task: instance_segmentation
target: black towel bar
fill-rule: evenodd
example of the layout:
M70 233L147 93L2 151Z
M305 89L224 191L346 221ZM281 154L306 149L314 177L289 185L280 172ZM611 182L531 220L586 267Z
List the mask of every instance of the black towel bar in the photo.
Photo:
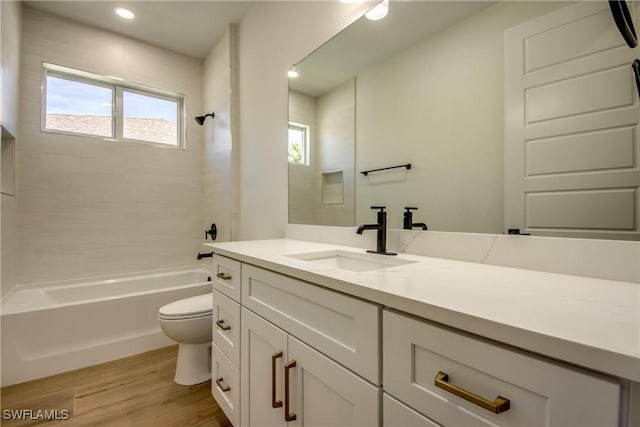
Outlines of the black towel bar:
M407 163L407 164L400 165L383 168L368 170L359 172L365 176L368 176L369 173L398 168L406 168L407 170L411 169L411 163Z

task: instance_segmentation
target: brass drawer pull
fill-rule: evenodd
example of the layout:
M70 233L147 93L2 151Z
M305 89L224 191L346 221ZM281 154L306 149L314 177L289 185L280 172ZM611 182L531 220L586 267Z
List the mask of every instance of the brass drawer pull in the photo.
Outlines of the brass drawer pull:
M296 367L296 361L291 359L285 366L285 421L291 421L296 420L296 413L290 413L289 410L290 401L289 390L290 375L289 374L290 369Z
M222 391L222 392L226 392L231 390L231 387L226 385L225 386L223 382L223 377L220 377L215 380L215 381L218 386Z
M221 319L216 321L216 325L221 329L225 331L230 330L231 328L231 326L225 324L223 319Z
M498 396L493 402L457 386L448 383L448 374L441 371L435 376L435 386L453 394L459 397L483 408L495 414L499 414L510 409L510 400L503 397Z
M222 280L231 280L232 278L232 276L224 273L219 273L215 276L218 278Z
M283 353L284 352L280 351L272 355L271 359L272 375L272 408L278 408L283 406L283 402L280 400L276 400L276 359L283 357Z

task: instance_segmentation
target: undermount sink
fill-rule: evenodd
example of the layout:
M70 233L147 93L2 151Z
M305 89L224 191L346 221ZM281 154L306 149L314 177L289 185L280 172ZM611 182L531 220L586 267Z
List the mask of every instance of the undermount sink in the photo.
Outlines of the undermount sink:
M365 272L408 264L416 262L385 255L353 252L341 250L327 250L329 251L310 252L284 255L289 257L319 264L335 269L340 269L355 272Z

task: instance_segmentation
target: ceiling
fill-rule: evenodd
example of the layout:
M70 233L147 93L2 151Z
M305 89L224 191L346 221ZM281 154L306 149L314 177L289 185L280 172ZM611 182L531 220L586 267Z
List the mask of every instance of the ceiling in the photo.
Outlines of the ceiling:
M205 58L225 32L229 23L238 23L254 3L253 1L160 1L156 0L90 1L28 1L22 1L27 6L79 22L120 34L197 58ZM135 13L136 17L130 21L117 17L114 12L115 7L124 7Z
M230 23L239 23L251 7L258 1L238 0L198 0L194 1L144 0L101 1L77 0L68 1L46 0L42 1L22 0L26 6L172 50L196 58L205 58L225 33ZM302 64L300 69L316 69L293 82L297 90L317 95L336 85L366 66L421 39L469 16L490 5L493 1L441 1L391 1L388 17L380 21L372 21L362 18L339 34ZM126 7L136 14L135 19L130 21L118 17L114 12L115 7Z
M322 95L355 76L362 70L423 40L430 35L443 30L494 4L494 0L447 1L428 0L430 1L390 1L388 16L379 21L371 21L363 17L345 29L296 65L296 69L300 74L298 78L289 80L290 89L312 96Z

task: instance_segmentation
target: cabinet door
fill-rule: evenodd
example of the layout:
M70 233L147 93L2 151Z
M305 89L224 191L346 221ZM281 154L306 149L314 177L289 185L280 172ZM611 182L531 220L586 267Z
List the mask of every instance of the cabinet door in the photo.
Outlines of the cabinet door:
M289 356L285 371L285 383L289 382L289 402L285 401L285 409L288 413L291 426L379 426L379 389L293 337L289 336Z
M242 308L241 321L241 385L241 417L243 426L285 426L283 402L284 398L284 363L287 359L287 336L285 332L245 308Z
M403 404L386 393L383 393L383 426L388 427L441 427L441 425L436 423L423 415Z

